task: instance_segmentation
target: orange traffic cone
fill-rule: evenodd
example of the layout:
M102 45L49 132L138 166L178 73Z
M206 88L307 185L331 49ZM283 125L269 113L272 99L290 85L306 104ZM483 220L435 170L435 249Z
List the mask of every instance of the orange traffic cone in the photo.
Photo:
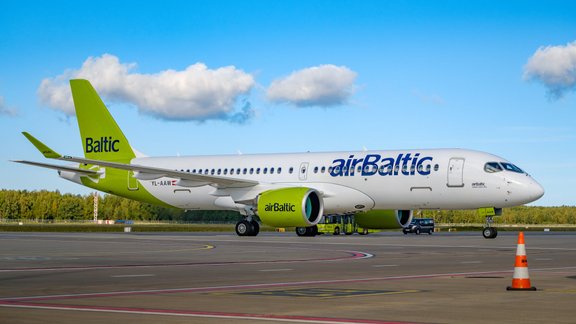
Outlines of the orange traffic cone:
M507 290L521 290L536 291L537 289L531 286L528 270L528 265L525 246L524 236L524 232L519 232L517 249L515 263L514 273L512 281L512 286L507 287Z

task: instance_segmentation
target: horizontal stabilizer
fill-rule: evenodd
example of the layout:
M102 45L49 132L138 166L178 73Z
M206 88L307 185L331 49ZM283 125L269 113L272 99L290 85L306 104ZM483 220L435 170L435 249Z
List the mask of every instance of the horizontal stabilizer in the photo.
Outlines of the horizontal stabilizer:
M52 164L36 162L21 160L14 160L16 161L11 161L13 162L25 164L42 167L56 170L61 171L65 171L77 173L78 173L82 175L93 176L99 175L97 171L78 168L76 167L56 165Z

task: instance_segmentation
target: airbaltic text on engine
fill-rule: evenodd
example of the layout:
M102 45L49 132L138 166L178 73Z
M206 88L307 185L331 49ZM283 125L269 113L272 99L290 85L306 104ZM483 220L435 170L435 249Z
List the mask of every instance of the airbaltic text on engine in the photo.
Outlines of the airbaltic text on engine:
M106 137L102 137L99 139L94 139L88 136L85 140L85 147L86 153L92 153L113 152L119 152L119 148L116 146L119 142L119 140L115 140L110 136Z
M265 206L265 211L283 212L287 211L288 212L295 212L296 210L296 205L288 203L273 203L275 204L270 203Z
M431 172L431 165L433 158L429 156L420 157L420 153L410 154L412 153L402 153L395 157L383 157L379 154L369 154L362 158L355 158L353 154L346 159L335 159L329 174L333 177L342 176L354 176L358 166L361 166L361 176L372 176L377 174L381 176L391 176L404 175L408 176L417 174L422 175L429 175Z

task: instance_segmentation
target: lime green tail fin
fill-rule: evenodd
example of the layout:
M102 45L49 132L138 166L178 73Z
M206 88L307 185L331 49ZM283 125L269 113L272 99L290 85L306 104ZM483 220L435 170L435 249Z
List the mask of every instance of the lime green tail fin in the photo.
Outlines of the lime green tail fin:
M71 89L84 150L84 154L86 158L90 159L128 163L131 159L135 158L135 154L128 141L89 81L80 79L70 80Z

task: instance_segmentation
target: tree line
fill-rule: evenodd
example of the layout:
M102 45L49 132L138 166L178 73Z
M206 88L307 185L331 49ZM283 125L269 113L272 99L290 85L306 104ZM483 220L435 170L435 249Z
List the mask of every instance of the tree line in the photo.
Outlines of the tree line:
M84 195L62 194L58 191L46 191L6 190L2 189L0 193L0 219L13 220L32 220L41 222L93 220L94 208L94 195ZM198 222L236 222L240 217L239 213L231 211L187 211L153 205L111 195L99 195L99 219L151 221ZM504 209L503 216L494 218L498 223L509 224L576 224L576 206L545 207L525 206ZM437 211L425 210L416 212L415 217L433 217L437 223L482 223L486 221L474 210Z
M58 191L46 191L6 190L2 189L0 193L0 219L13 220L32 220L40 222L94 220L94 195L84 195L62 194ZM140 202L112 195L98 195L98 219L152 221L199 222L235 222L240 218L239 213L230 211L186 211L174 208L169 208Z

